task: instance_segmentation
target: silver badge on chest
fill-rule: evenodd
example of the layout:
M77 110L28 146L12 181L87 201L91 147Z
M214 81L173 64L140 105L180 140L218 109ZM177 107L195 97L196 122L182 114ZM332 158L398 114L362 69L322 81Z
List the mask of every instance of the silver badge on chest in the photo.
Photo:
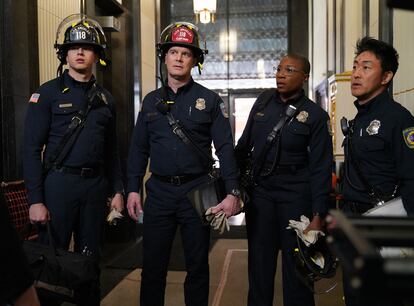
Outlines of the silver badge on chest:
M309 113L305 111L301 111L296 117L296 119L300 122L304 123L308 120L309 114Z
M372 120L369 125L366 129L367 133L370 135L374 135L378 134L379 129L381 125L381 123L380 121L375 119L376 120Z
M198 98L196 101L195 108L201 111L205 109L206 108L206 104L205 99L201 98Z

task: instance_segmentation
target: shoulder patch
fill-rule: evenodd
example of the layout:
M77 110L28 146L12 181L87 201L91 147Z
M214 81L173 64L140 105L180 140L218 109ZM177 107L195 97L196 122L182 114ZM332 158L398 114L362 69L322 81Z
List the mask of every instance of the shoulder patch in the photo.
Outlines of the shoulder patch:
M411 127L407 128L402 131L404 139L406 144L410 149L414 149L414 127Z
M38 93L33 93L30 98L29 101L29 103L37 103L40 96L40 94Z
M224 101L221 101L219 107L220 105L221 114L222 112L223 117L228 118L229 118L229 114L225 105Z

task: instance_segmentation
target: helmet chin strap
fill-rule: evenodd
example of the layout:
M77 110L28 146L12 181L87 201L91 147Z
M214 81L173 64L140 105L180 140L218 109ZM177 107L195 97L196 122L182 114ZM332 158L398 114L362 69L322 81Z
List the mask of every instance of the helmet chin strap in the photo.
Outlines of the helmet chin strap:
M63 71L63 68L64 64L61 60L57 69L57 75L58 77L62 75Z
M203 68L203 64L202 64L198 62L197 64L198 68L198 71L201 76L201 72Z

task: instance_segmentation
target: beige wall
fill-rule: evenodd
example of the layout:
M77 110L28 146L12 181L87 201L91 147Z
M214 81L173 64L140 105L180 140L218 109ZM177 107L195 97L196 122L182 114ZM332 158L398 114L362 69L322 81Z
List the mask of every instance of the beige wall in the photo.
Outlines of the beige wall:
M369 35L373 37L379 37L379 0L371 0L369 6L370 21L369 28Z
M414 51L414 40L412 39L414 31L414 12L405 10L394 10L394 45L400 56L400 62L399 69L396 74L393 85L394 99L400 103L414 114L414 63L413 59Z
M363 27L362 20L362 0L346 0L344 3L345 14L344 15L344 38L343 43L344 55L344 71L348 71L352 69L354 57L354 53L356 41L364 35L362 31Z
M155 1L141 0L141 72L142 80L141 87L142 91L141 97L144 98L146 94L155 89L157 84L156 79L157 68L156 61L156 54L155 45L157 41L155 36L156 30L155 31L156 19L156 13ZM138 110L136 106L136 112Z
M141 0L140 4L141 6L141 59L140 63L141 65L141 95L142 99L150 92L156 89L157 80L156 79L157 72L156 51L155 46L157 39L155 34L156 32L155 26L157 22L156 15L156 1ZM142 101L140 101L135 106L135 119L137 115L141 106ZM144 179L144 186L146 181L149 177L149 165ZM146 196L146 192L144 188L143 200Z
M352 69L354 50L356 40L362 36L362 2L359 0L336 0L336 8L331 0L319 0L317 1L310 1L309 7L313 7L313 18L310 18L311 22L310 29L312 35L309 36L314 40L308 44L314 48L309 54L313 71L311 87L315 87L328 77L334 73L341 73Z
M328 62L327 59L328 53L327 44L328 40L327 35L328 31L327 30L328 24L326 16L327 16L327 0L320 0L315 3L313 10L313 19L309 18L311 25L308 27L311 31L311 35L308 36L314 40L309 45L314 46L314 50L310 49L310 60L312 64L311 70L310 81L310 89L315 87L327 78L327 66ZM308 6L311 8L311 4Z
M56 31L59 24L64 18L71 14L78 13L80 12L80 0L38 0L38 24L39 58L39 79L41 84L51 79L56 77L56 73L59 63L56 56L56 51L53 46L56 38Z

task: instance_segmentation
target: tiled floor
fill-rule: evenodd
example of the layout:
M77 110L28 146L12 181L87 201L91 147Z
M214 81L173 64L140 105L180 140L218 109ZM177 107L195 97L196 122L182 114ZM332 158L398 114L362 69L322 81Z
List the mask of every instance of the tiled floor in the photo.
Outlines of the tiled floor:
M246 305L247 287L247 241L243 239L220 239L214 245L210 254L210 288L209 305L212 306ZM117 286L103 298L101 306L139 306L140 269L136 269L119 282ZM167 278L166 301L166 306L184 306L183 289L183 284L185 276L185 272L177 271L170 271ZM316 296L317 306L343 306L341 290L342 286L340 282L337 287L327 294ZM281 297L281 276L279 271L276 281L275 301L274 305L282 306ZM339 274L335 279L340 279Z

